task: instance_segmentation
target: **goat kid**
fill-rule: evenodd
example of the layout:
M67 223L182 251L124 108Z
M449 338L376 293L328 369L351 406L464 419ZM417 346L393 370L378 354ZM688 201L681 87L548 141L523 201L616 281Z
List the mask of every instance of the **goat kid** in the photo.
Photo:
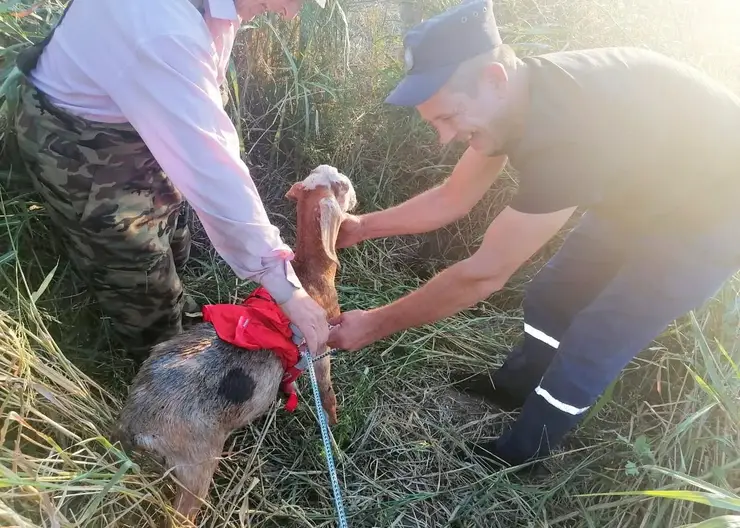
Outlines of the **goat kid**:
M180 484L173 508L193 526L209 487L227 438L235 430L245 426L264 415L277 397L284 369L277 356L268 350L251 351L242 349L220 339L210 323L201 323L167 341L154 346L133 381L128 397L110 436L128 451L142 451L172 470ZM355 192L349 179L332 166L320 165L302 181L294 184L285 196L297 205L297 234L294 269L305 289L326 312L329 319L340 314L335 283L336 270L339 264L335 244L344 214L357 206ZM314 362L323 407L332 425L337 423L336 399L330 375L330 355Z

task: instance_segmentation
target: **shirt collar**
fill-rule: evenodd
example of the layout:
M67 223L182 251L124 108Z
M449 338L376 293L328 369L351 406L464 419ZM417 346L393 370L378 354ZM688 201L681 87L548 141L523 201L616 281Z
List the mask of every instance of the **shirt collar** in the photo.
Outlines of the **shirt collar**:
M211 17L213 18L229 20L237 20L238 16L235 5L235 0L203 0Z

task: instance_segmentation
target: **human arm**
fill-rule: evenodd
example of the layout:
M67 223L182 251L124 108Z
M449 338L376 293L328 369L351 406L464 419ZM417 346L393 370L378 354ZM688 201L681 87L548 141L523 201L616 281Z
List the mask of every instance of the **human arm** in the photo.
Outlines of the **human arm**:
M333 347L353 351L400 331L438 321L461 311L486 298L503 287L514 272L560 230L574 212L574 207L547 214L525 214L508 207L497 216L489 227L480 248L470 257L442 271L417 290L391 304L366 311L357 310L345 313L329 323L341 325L331 332L328 344Z
M360 216L350 216L340 231L337 244L340 248L349 246L364 240L391 236L417 234L436 230L464 216L477 204L499 175L506 162L506 156L488 157L468 147L461 157L450 175L443 183L416 196L394 207Z
M162 35L141 44L132 54L131 63L120 65L120 74L107 90L145 142L164 171L196 212L213 246L240 278L253 280L265 287L305 336L310 349L318 350L328 335L325 312L305 293L291 266L292 251L281 239L278 229L271 224L248 169L241 159L238 136L235 127L224 110L216 69L209 49L195 35Z

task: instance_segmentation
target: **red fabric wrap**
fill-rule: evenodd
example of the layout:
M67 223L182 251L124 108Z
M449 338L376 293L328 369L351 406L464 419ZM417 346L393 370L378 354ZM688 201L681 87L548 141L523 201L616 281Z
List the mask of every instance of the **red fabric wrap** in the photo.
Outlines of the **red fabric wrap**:
M228 304L205 305L202 309L203 319L213 325L219 338L236 346L249 350L270 349L281 361L284 371L280 389L289 396L285 408L291 412L296 409L298 401L293 382L301 375L302 371L295 367L299 360L298 347L292 341L293 334L290 328L290 321L285 315L266 289L259 287L240 305Z

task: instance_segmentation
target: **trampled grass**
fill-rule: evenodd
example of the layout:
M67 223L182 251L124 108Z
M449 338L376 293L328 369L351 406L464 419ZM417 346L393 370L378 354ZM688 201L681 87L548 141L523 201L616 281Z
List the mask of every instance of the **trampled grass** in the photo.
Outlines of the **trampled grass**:
M673 324L634 361L548 464L552 475L537 479L519 478L506 471L490 473L455 457L455 449L463 440L496 436L512 417L456 392L449 381L453 372L472 372L499 365L506 350L521 337L520 289L557 246L555 240L500 293L449 320L399 334L361 352L340 354L332 366L340 405L340 422L332 431L350 527L628 527L737 526L740 509L740 345L738 341L740 281L731 282L711 303ZM155 526L165 513L171 481L111 445L105 436L133 373L130 363L109 341L108 324L69 265L44 211L9 152L5 151L0 196L0 526L43 527ZM381 101L400 74L397 2L343 0L322 12L308 1L300 19L287 24L266 16L244 31L235 50L229 110L244 134L244 152L272 219L292 240L294 212L283 196L289 185L317 163L333 163L356 183L362 212L386 207L442 180L460 150L440 150L431 131L412 113L384 107ZM740 88L739 9L734 1L637 0L616 3L503 0L496 3L504 37L522 53L610 44L643 45L690 60ZM295 414L286 414L278 401L268 416L230 437L200 521L201 526L304 527L336 526L330 487L310 390L302 379L301 403ZM516 188L516 174L508 171L469 217L428 236L380 240L342 251L339 287L343 309L366 308L393 300L421 284L431 274L475 249L484 228ZM185 279L189 290L201 303L240 299L253 285L238 282L210 248L196 222L193 258ZM58 12L60 2L44 2L33 14L19 19L8 13L25 7L21 1L0 5L0 45L7 47L42 32ZM429 14L450 2L425 2Z

